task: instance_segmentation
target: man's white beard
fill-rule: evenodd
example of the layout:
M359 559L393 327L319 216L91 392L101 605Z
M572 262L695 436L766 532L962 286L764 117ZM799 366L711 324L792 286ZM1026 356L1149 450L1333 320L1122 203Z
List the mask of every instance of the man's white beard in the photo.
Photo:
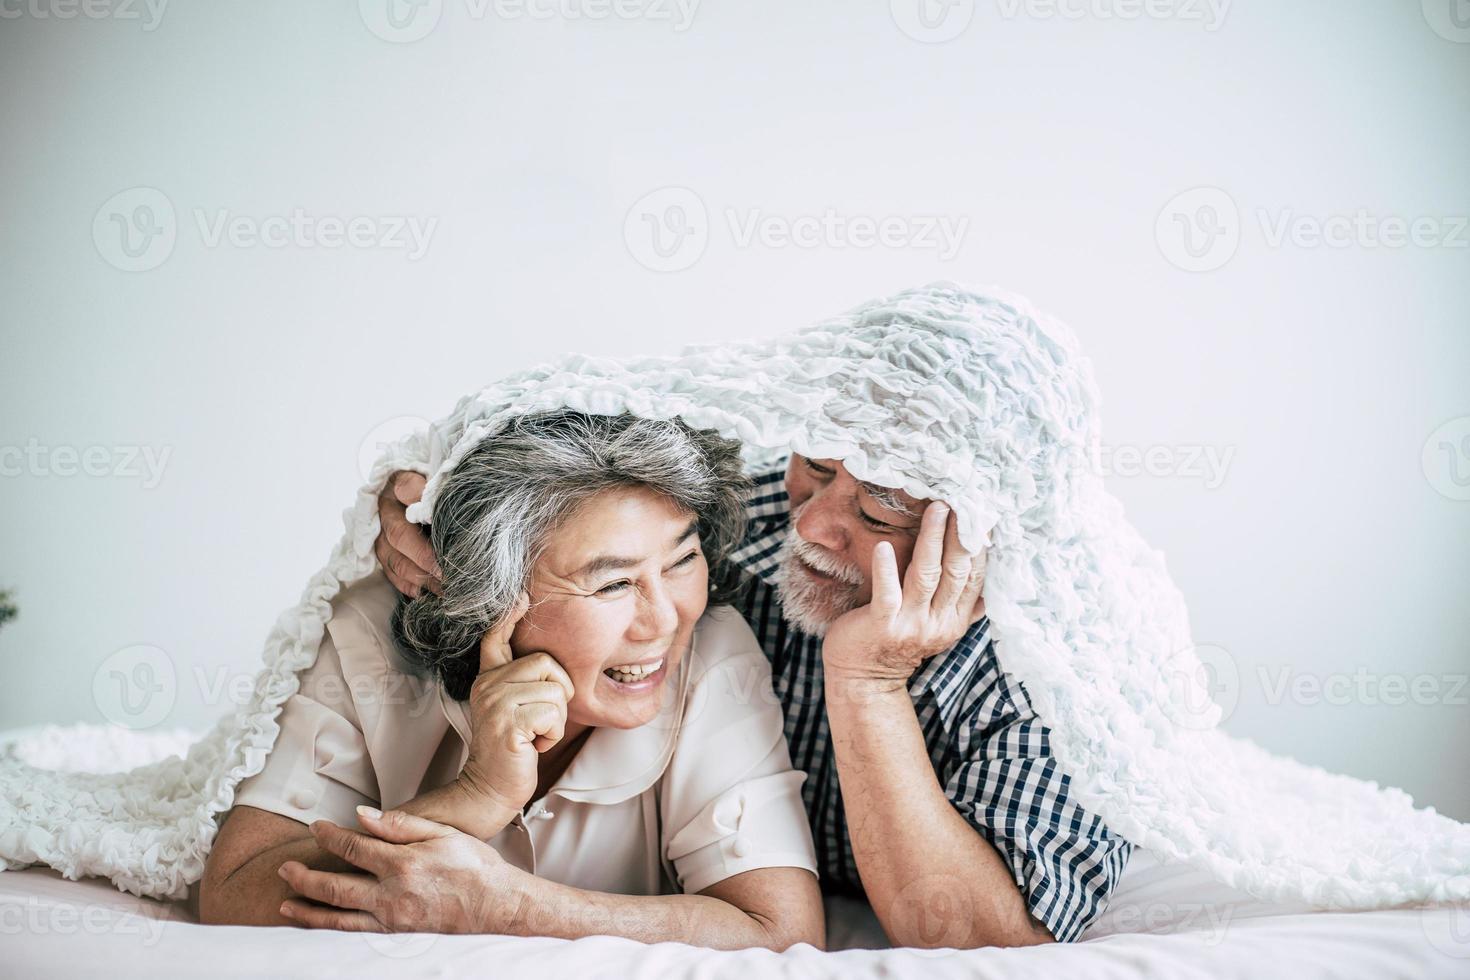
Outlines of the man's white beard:
M860 569L832 555L824 549L801 538L794 527L799 509L792 512L790 530L778 553L779 564L774 578L777 594L788 622L806 634L821 637L836 619L859 605L858 596L864 580ZM837 581L825 582L817 580L800 567L803 561L818 570L835 577Z

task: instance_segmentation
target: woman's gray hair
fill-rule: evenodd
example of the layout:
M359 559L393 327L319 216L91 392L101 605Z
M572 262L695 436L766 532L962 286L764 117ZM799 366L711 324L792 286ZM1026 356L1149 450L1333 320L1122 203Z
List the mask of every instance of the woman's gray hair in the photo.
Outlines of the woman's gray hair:
M745 501L752 485L742 472L739 443L710 430L695 430L681 420L650 420L629 415L603 416L561 410L521 416L468 451L443 482L432 512L430 540L443 573L443 596L424 591L417 599L400 596L391 621L394 640L416 670L437 676L454 699L465 701L479 668L479 644L483 635L503 620L529 585L532 569L543 553L549 536L593 496L608 490L644 487L666 496L695 516L709 571L711 603L732 599L738 573L728 559L745 530Z

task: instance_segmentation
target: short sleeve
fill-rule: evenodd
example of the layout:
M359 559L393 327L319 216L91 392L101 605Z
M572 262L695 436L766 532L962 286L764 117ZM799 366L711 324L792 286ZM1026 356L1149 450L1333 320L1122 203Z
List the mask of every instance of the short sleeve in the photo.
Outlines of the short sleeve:
M957 763L944 774L945 792L954 805L1001 854L1027 901L1028 910L1059 942L1074 941L1105 907L1125 868L1132 845L1106 827L1100 818L1084 810L1071 796L1069 778L1051 755L1048 730L1035 715L1023 687L994 670L978 691L956 729L963 734Z
M277 721L281 730L261 772L240 782L234 802L273 812L307 824L323 818L348 827L357 827L356 805L378 805L379 791L364 737L331 633L325 632L314 665L301 673L299 691L286 700Z
M769 664L748 626L733 609L715 606L702 622L691 664L695 670L674 755L659 787L664 856L673 866L680 889L694 894L736 874L767 867L798 867L817 873L814 847L801 793L805 774L792 768L783 726L783 714L772 688Z

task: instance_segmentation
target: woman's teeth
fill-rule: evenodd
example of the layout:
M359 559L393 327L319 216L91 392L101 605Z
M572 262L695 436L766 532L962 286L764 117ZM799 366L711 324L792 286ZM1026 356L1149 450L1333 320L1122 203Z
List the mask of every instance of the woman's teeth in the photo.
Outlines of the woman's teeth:
M634 683L651 675L663 666L664 661L660 660L649 664L639 665L629 665L606 668L603 672L612 679L621 683Z

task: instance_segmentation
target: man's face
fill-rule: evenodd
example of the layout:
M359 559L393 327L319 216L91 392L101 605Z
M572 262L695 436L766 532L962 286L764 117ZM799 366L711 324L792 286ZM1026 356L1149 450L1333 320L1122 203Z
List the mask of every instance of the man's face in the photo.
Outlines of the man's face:
M928 504L901 491L881 489L856 481L837 460L808 458L793 454L786 473L786 486L791 506L791 531L781 550L777 587L787 617L801 630L820 637L841 614L870 602L872 553L876 544L887 539L893 547L900 577L905 573L913 551L923 509Z

